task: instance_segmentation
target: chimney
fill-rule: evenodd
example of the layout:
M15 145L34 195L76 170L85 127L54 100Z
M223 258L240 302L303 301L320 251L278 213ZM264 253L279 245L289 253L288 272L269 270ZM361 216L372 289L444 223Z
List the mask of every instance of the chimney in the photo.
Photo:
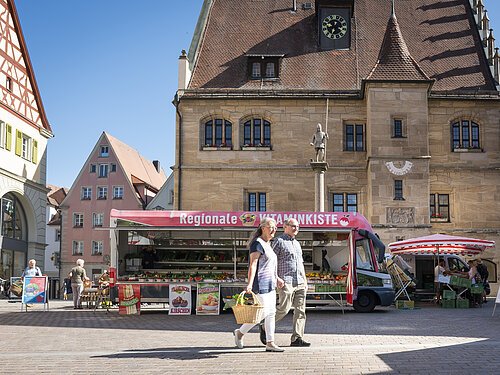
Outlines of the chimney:
M157 172L160 173L160 162L159 160L155 160L154 159L153 164Z
M293 1L292 6L292 11L295 12L297 11L297 1L295 0L291 0Z
M179 55L178 74L178 90L184 90L187 88L189 81L191 77L191 72L189 66L189 62L185 50L183 50L182 49L180 57Z

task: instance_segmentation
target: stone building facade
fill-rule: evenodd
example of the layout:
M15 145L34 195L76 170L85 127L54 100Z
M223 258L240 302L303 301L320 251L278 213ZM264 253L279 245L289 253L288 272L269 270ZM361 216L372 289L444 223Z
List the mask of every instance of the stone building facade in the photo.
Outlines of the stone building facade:
M185 210L212 210L313 211L315 207L315 176L310 164L315 150L309 144L319 122L329 135L326 147L325 211L357 211L366 216L384 243L435 233L444 233L500 241L500 98L498 88L499 57L486 22L483 5L472 1L449 3L415 0L392 3L380 0L317 1L303 4L285 0L270 2L205 0L190 50L179 58L179 89L174 100L177 110L174 208ZM498 250L492 250L482 255L499 264Z

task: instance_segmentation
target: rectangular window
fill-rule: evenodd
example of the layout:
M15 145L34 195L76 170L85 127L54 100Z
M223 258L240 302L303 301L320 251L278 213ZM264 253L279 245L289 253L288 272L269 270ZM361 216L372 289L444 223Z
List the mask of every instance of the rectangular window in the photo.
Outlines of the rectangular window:
M230 121L225 120L225 143L227 147L232 146L232 125Z
M222 123L223 123L222 119L216 119L215 122L215 144L216 146L220 146L222 145L223 131Z
M271 129L270 122L264 120L264 129L263 140L263 144L266 146L270 146L271 144Z
M112 163L114 164L111 164L111 172L116 172L117 167L116 164Z
M254 212L259 211L266 211L267 209L267 198L266 193L262 192L249 192L248 195L248 211Z
M109 146L101 146L100 155L102 157L108 157L109 155Z
M103 242L101 241L92 241L92 250L91 254L94 255L102 255L103 249Z
M91 200L92 192L92 188L90 187L82 187L81 194L81 200Z
M267 63L266 64L266 77L269 78L274 78L275 76L275 64L271 62Z
M109 165L107 164L99 164L99 172L98 177L103 178L108 177Z
M5 148L6 132L6 123L2 121L0 121L0 148Z
M80 228L84 226L84 217L83 213L74 213L73 216L73 225L74 227L78 227Z
M401 180L395 180L394 183L394 200L404 200L403 195L403 181Z
M104 214L102 213L93 213L93 227L102 227L103 225L104 218Z
M462 121L462 147L465 148L469 148L470 144L469 133L469 121L464 121L466 120Z
M123 196L124 190L123 186L114 186L113 189L113 199L123 199Z
M61 229L57 228L55 231L55 242L60 242L61 238Z
M11 77L7 76L6 79L6 89L10 92L12 92L12 81Z
M92 173L96 173L96 165L94 164L90 164L89 172Z
M73 241L72 244L72 254L75 255L83 255L84 249L84 242L82 241Z
M261 76L261 64L257 62L253 62L255 63L252 63L252 72L251 74L252 78L260 78Z
M207 121L205 125L205 146L213 146L213 122L210 120L211 121Z
M254 143L256 146L260 144L261 144L261 120L259 119L255 119L253 120L254 126Z
M396 138L402 138L403 136L403 121L400 119L393 119L393 137Z
M449 199L449 194L441 194L435 193L430 195L430 207L431 221L450 222Z
M102 200L108 199L107 198L107 194L108 190L107 186L98 186L97 189L97 199Z
M358 212L358 208L357 195L356 193L342 193L332 193L332 200L333 204L332 209L333 212Z
M344 127L344 151L364 151L364 125L360 124L346 124Z
M244 124L244 145L248 145L252 144L251 135L251 122L249 121Z

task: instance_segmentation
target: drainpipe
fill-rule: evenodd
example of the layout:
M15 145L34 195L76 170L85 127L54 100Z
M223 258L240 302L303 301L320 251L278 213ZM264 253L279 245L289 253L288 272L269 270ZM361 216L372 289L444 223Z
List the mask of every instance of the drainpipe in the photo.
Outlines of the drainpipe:
M178 147L178 164L177 195L178 204L177 205L177 211L182 209L181 201L182 195L181 187L182 185L181 180L182 182L182 120L183 120L181 112L179 110L180 99L177 92L172 103L176 109L176 113L178 117L179 121Z

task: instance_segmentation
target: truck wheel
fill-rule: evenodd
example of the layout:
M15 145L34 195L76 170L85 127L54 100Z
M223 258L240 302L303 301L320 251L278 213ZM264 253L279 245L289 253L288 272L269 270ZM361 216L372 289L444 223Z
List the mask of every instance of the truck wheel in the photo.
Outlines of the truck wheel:
M356 301L354 301L353 306L355 311L361 313L365 313L372 312L375 308L377 302L376 299L375 295L372 293L361 292L358 296Z

